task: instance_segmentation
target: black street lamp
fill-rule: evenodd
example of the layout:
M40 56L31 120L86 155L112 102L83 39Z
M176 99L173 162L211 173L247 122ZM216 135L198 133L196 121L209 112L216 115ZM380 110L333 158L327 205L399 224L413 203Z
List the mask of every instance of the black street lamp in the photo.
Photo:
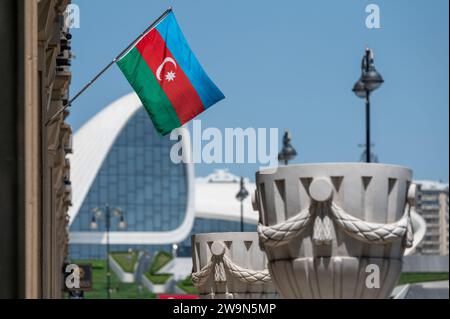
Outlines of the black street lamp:
M360 79L356 82L353 88L353 92L360 98L365 98L366 110L366 162L369 163L371 162L371 153L370 149L371 145L370 136L370 93L375 90L379 88L384 81L382 77L375 68L374 64L374 60L373 51L368 48L366 48L365 54L362 60L361 67L361 75Z
M280 162L284 162L285 165L288 165L288 161L295 158L297 156L297 152L291 144L291 135L290 133L287 129L283 137L283 145L282 149L278 155L278 159Z
M111 280L110 282L111 277L109 264L110 246L110 241L109 237L111 221L111 217L119 217L118 228L123 230L127 226L125 221L123 212L118 208L114 209L113 216L111 216L110 209L109 205L105 205L105 210L104 212L105 216L103 216L103 212L99 208L95 208L91 211L94 213L91 220L90 229L94 230L98 229L98 220L104 218L105 222L106 230L106 248L107 252L106 259L106 266L107 288L107 298L110 299L111 297Z
M249 194L244 184L244 179L245 178L241 177L240 182L240 189L236 196L236 199L240 201L240 224L241 232L245 231L244 230L244 218L243 201L247 198Z
M360 162L366 162L366 157L367 159L366 152L366 145L364 144L358 144L359 149L360 148L364 148L364 149L360 157ZM371 154L371 163L379 163L379 160L377 155L373 152ZM375 144L372 143L372 144L370 145L372 149L375 145Z

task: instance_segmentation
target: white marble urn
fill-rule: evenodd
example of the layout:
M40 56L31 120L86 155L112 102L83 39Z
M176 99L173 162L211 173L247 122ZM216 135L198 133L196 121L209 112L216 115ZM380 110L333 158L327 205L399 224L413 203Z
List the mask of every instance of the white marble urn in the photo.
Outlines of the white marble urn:
M191 276L193 282L203 299L232 299L277 298L277 291L272 282L267 266L267 258L259 247L258 236L257 232L230 232L228 233L215 233L197 234L192 236L192 248L193 268Z
M280 166L275 173L268 171L259 171L256 175L256 189L253 199L254 208L259 211L260 219L258 230L260 244L268 257L270 274L281 296L285 298L388 298L399 279L402 267L402 259L405 249L411 245L413 237L410 215L410 210L415 198L415 187L411 183L412 171L406 168L392 165L360 163L338 163L334 164L314 164Z

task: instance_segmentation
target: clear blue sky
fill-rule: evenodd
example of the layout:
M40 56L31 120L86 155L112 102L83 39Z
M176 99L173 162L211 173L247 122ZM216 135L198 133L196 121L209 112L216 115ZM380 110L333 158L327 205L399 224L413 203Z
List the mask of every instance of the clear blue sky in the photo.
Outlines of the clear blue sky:
M360 62L366 43L375 50L375 65L385 79L385 84L372 96L372 138L376 146L374 150L381 162L404 165L412 168L416 179L432 179L448 181L449 171L449 24L447 0L343 1L326 0L293 1L185 0L181 1L145 0L111 1L103 0L73 0L81 9L81 28L73 30L72 48L76 58L72 64L73 77L71 89L72 95L171 4L174 9L175 15L191 47L209 75L222 90L227 98L200 116L204 127L268 127L289 128L293 135L293 143L299 154L295 162L338 162L359 160L361 150L356 145L364 141L364 103L350 91L360 74ZM131 91L131 87L115 65L73 105L69 121L75 130L106 105ZM381 29L367 29L365 7L371 3L379 4L381 11ZM242 164L231 166L232 172L252 177L257 169L256 165ZM222 165L196 165L196 175L205 175Z

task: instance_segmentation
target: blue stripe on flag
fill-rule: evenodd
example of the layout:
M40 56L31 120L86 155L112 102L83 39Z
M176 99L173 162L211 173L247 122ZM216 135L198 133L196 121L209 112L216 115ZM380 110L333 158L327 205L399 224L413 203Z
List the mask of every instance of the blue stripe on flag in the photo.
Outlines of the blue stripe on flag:
M206 109L224 98L223 94L211 80L201 66L194 54L191 50L177 22L173 13L171 12L156 28L166 43L167 46L177 62L189 79L203 103L203 107Z

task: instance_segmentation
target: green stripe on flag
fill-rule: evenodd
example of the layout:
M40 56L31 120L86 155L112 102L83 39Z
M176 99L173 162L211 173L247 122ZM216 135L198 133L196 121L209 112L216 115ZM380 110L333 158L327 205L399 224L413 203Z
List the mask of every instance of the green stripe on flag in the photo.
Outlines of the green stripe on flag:
M142 57L137 49L135 47L116 63L117 64L139 97L145 108L150 116L153 123L158 132L163 135L167 134L175 128L180 127L181 123L172 105L146 62Z

